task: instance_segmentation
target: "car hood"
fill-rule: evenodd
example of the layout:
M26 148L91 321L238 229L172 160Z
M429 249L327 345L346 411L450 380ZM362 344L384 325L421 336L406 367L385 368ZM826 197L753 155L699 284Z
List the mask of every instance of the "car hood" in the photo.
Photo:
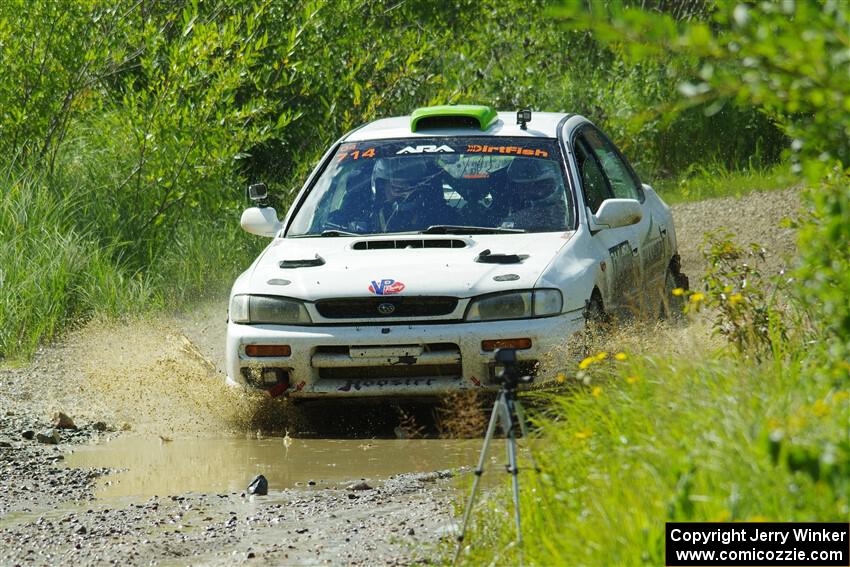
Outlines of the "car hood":
M237 283L233 292L287 296L312 301L316 299L392 295L439 295L466 297L505 290L532 288L551 261L571 238L574 232L460 236L426 235L400 235L362 238L346 237L290 238L275 239ZM491 263L476 261L483 253L486 258L488 249L493 261L510 260L497 255L520 255L520 263Z

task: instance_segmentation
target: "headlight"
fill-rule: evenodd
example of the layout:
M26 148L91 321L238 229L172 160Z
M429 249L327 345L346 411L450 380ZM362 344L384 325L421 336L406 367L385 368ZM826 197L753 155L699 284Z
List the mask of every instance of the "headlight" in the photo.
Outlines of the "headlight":
M303 303L297 300L279 297L244 295L235 295L230 302L230 320L235 323L266 324L310 324L312 321Z
M563 302L561 292L556 289L543 289L532 291L503 293L485 296L475 299L471 302L466 315L466 321L476 321L515 319L551 316L561 312Z

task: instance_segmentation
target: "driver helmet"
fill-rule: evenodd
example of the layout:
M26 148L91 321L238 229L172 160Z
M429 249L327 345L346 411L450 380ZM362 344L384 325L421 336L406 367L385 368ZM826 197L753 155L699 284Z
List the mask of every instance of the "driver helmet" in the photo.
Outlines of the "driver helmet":
M403 157L381 158L377 159L372 173L372 191L378 198L383 197L388 202L401 206L417 206L419 202L428 197L429 191L434 187L440 170L423 157Z
M541 204L558 198L558 190L560 186L558 178L559 173L555 163L535 158L515 158L508 167L507 176L509 182L519 197L533 204Z

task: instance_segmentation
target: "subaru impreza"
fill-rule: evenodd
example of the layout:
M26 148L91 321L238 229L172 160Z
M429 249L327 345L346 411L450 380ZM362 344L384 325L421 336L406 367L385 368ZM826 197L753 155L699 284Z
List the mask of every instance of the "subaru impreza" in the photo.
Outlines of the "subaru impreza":
M420 108L408 116L380 119L359 127L336 142L320 160L282 220L267 201L267 190L261 183L248 188L255 205L243 211L242 229L273 240L233 285L228 308L226 363L228 382L297 398L430 398L464 390L498 390L495 351L512 348L524 371L533 373L544 354L564 346L593 319L639 313L662 314L670 308L670 290L687 284L681 272L671 211L648 184L644 184L615 144L586 118L575 114L522 111L509 113L472 105Z

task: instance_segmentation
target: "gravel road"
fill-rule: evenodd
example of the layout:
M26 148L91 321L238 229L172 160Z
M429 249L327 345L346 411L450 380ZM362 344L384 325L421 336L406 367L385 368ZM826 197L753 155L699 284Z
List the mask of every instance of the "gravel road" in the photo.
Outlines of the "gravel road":
M98 500L93 496L97 481L111 472L107 469L80 470L62 467L65 453L84 443L101 442L116 435L179 436L244 433L257 428L256 401L221 386L219 364L223 327L218 309L207 309L165 321L137 320L113 324L92 323L66 337L61 343L41 350L29 366L0 370L0 565L198 564L355 565L407 565L437 560L440 540L449 537L457 492L449 473L407 474L376 481L369 490L349 490L344 487L271 491L268 496L252 496L240 492L178 494L142 500ZM778 227L782 218L793 217L800 205L797 188L674 206L674 213L684 268L695 288L703 266L700 252L704 232L727 227L740 243L759 242L768 250L768 270L778 271L787 265L795 250L793 230ZM55 428L57 411L69 415L75 428Z

